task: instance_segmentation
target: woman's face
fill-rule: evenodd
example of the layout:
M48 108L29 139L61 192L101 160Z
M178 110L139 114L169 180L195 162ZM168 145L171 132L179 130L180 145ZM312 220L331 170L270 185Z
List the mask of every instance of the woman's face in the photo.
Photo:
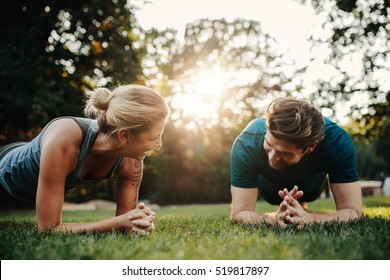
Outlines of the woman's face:
M143 132L136 136L130 136L128 144L128 157L130 157L142 161L145 157L147 155L155 149L158 149L162 147L162 139L161 139L166 123L166 118L158 122L147 131Z

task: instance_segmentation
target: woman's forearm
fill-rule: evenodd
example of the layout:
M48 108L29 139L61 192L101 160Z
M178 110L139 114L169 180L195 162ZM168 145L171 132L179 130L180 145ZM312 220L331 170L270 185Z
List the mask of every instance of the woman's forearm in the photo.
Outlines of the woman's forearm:
M124 225L122 221L123 217L119 216L103 220L84 223L62 223L51 229L56 232L78 233L82 233L87 232L85 233L102 232L111 232L114 230L123 230L121 229L131 230L132 224L129 220L127 225Z

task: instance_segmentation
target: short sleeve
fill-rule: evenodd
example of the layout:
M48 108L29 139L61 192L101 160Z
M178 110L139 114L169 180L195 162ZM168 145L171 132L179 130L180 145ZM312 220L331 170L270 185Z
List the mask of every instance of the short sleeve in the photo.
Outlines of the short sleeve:
M355 182L359 180L358 173L358 166L356 153L355 148L353 142L351 138L345 130L335 125L326 133L326 137L325 154L327 155L329 179L330 183L346 183Z
M253 150L248 147L247 148L239 137L233 144L230 157L231 165L231 185L236 187L245 188L257 188L258 184L258 173L256 169L255 154Z

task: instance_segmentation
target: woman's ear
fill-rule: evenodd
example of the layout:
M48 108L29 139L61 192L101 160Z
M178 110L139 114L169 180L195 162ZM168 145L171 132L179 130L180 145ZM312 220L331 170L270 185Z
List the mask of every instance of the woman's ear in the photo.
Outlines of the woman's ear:
M129 140L130 135L130 131L129 133L128 129L123 128L119 130L117 135L118 139L121 144L127 144Z

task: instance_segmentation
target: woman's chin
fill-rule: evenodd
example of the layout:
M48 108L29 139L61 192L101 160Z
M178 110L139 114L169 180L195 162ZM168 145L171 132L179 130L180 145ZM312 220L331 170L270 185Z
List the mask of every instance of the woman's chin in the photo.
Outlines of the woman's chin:
M145 159L146 155L147 154L144 154L140 155L133 155L128 157L133 159L137 160L142 161Z
M150 155L154 152L152 151L149 151L145 152L141 153L143 154L133 155L129 157L131 158L142 161L143 159L144 161L145 157L147 157L152 156Z

